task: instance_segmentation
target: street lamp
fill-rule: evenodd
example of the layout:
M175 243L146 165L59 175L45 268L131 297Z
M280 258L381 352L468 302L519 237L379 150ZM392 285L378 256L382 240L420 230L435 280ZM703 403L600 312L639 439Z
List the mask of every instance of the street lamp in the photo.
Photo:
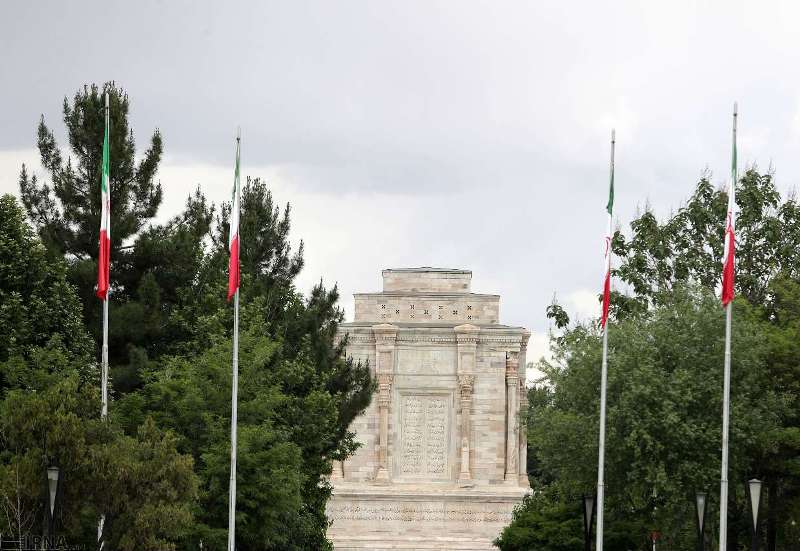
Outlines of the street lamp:
M705 492L697 492L695 498L698 541L697 547L698 551L704 551L704 531L707 507L707 497Z
M584 495L582 499L583 503L584 531L584 538L585 546L584 544L585 551L591 551L591 539L592 527L594 516L595 499L593 495Z
M752 522L751 526L752 532L751 547L751 551L757 551L758 543L758 520L762 482L755 478L748 481L748 492L751 508L751 516Z
M55 514L54 516L56 500L60 478L60 469L56 466L51 466L47 468L47 473L49 496L48 521L48 536L54 536Z

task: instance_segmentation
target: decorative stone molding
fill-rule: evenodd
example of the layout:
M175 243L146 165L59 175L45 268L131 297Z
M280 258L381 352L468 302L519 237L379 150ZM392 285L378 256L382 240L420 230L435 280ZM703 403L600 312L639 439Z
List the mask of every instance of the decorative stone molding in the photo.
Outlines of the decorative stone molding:
M480 332L480 328L471 324L465 324L454 327L454 331L456 334L456 340L459 345L465 344L472 345L477 345L478 341L478 333Z
M375 339L372 334L358 333L347 333L347 345L371 345L375 343Z
M329 518L334 521L395 521L407 524L422 522L498 523L501 527L511 521L513 504L505 510L500 510L456 502L443 505L434 502L428 503L395 503L384 501L357 503L334 503L328 507Z
M397 342L410 343L434 343L451 344L457 342L453 335L418 335L410 332L398 336Z
M372 326L376 346L389 345L393 346L396 339L399 328L397 326L390 324L380 324Z

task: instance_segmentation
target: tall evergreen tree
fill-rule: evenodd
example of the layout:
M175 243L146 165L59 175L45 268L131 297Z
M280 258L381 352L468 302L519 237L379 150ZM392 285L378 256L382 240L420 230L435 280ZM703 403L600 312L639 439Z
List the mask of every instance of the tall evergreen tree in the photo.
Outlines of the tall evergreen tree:
M23 164L19 182L23 204L46 246L52 251L66 255L69 259L82 297L91 292L96 259L98 254L99 222L101 209L99 189L102 167L102 150L104 127L104 94L109 94L110 110L110 164L112 219L111 259L116 265L122 260L119 253L156 213L162 199L161 185L155 179L163 149L161 135L156 130L150 140L150 145L141 155L141 159L137 164L135 139L128 122L130 101L126 93L112 82L99 87L91 84L76 92L71 102L65 97L63 103L63 116L69 147L67 156L57 142L53 132L46 124L43 115L39 123L37 144L42 164L50 179L41 183L36 175L30 175ZM112 274L119 272L112 266Z

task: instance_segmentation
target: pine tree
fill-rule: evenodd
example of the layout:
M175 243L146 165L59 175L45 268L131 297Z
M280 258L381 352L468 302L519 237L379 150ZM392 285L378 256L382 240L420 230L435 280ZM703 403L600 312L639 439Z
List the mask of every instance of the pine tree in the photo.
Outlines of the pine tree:
M37 144L43 166L49 177L49 183L29 174L24 164L19 179L22 201L43 242L52 253L65 255L69 261L71 279L76 285L87 309L95 303L92 296L98 251L99 223L101 209L99 188L102 168L102 149L104 126L104 95L108 92L110 108L110 167L112 212L111 271L112 282L119 274L119 267L123 259L120 254L127 242L141 231L147 222L155 216L162 200L162 188L155 178L162 154L162 138L157 129L151 137L149 146L136 163L136 146L133 132L129 127L129 98L123 89L110 82L101 87L93 84L77 91L71 102L65 96L63 104L63 119L66 129L69 147L68 152L63 151L42 116L39 123Z

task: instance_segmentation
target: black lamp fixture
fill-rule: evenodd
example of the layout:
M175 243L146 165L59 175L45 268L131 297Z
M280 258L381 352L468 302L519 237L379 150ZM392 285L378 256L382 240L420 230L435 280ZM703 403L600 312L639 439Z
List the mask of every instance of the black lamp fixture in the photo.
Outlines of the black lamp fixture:
M585 551L591 551L591 542L592 526L594 518L595 499L595 495L584 495L582 499L583 503L584 533L584 545Z
M761 496L762 481L754 478L748 481L748 493L751 509L751 551L757 551L758 543L758 527L760 500Z
M697 547L698 551L704 551L704 532L707 508L707 496L705 492L697 492L695 496L696 516L698 536L698 540Z

